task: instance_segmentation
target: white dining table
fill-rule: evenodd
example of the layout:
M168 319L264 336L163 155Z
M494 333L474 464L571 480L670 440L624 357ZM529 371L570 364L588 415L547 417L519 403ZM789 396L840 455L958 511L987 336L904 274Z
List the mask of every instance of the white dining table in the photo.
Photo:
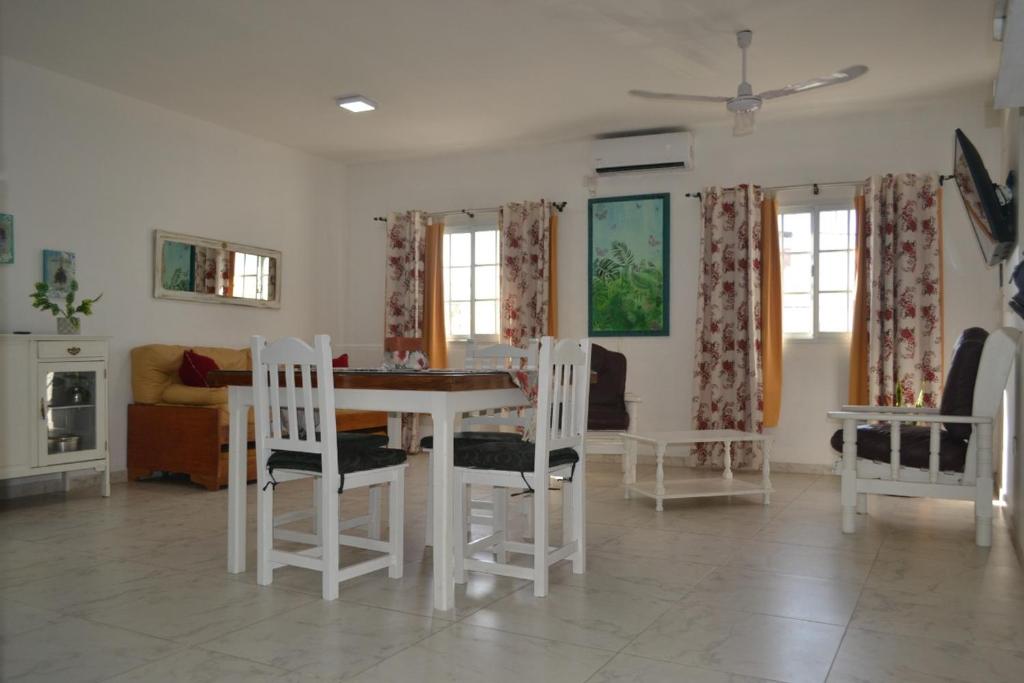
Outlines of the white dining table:
M335 399L337 408L384 411L389 412L388 427L390 447L400 447L401 437L400 413L428 414L432 417L434 441L430 484L433 488L433 605L436 610L449 611L454 609L453 540L452 500L453 492L453 438L456 417L467 412L525 406L529 402L523 391L514 385L507 373L491 371L427 371L415 373L382 373L378 371L336 370L335 375ZM243 371L220 371L210 375L211 382L229 386L229 410L228 542L227 567L228 573L242 573L246 570L247 472L247 417L254 400L250 373Z

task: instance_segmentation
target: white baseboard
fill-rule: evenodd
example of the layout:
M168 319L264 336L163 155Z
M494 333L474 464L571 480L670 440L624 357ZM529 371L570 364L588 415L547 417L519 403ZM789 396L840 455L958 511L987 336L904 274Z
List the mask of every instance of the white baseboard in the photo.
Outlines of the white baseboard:
M0 500L6 500L51 493L63 492L63 486L62 477L58 474L49 474L32 477L25 477L0 481ZM71 491L90 489L99 492L101 473L91 470L80 472L73 472L70 484ZM127 481L127 471L123 470L111 471L111 484Z

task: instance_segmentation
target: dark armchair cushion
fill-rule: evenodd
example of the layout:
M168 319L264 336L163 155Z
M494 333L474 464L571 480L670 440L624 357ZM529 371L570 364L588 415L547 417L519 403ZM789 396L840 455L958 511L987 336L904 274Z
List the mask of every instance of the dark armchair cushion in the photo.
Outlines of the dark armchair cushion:
M515 442L488 442L457 449L454 454L454 463L456 467L525 472L534 471L535 443L520 440ZM553 450L549 455L549 468L567 464L574 464L580 460L576 450L569 448Z
M957 341L955 346L951 365L943 391L940 406L940 412L945 415L968 416L972 414L973 408L974 391L983 349L989 333L981 328L973 327L965 330ZM947 424L944 429L951 435L964 441L970 437L972 428L970 424Z
M597 377L590 387L588 429L601 430L626 430L629 425L629 416L626 410L624 398L626 381L627 363L625 355L594 344L592 344L591 368Z
M927 469L929 465L930 437L930 428L925 426L902 425L900 431L900 463L904 466ZM891 430L889 422L875 425L862 425L857 428L857 457L885 463L890 463L890 440ZM966 458L967 442L944 431L940 431L939 470L949 472L963 472ZM843 429L836 431L831 440L831 447L842 454L843 442Z

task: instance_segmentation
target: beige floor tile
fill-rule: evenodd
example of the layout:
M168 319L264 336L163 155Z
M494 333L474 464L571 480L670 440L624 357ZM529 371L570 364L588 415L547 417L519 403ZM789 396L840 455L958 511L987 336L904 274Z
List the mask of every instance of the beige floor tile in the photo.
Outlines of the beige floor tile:
M532 584L480 610L466 619L465 623L584 646L613 650L620 649L648 626L671 606L670 602L623 592L554 584L545 598L534 598Z
M976 594L998 599L1002 597L1024 602L1024 572L1013 557L1006 562L992 561L991 556L977 552L974 543L962 546L959 553L947 552L940 556L883 549L876 560L866 582L867 587L919 593L932 593L953 596Z
M331 602L314 601L297 609L209 641L204 648L310 676L333 678L354 676L428 636L451 622L340 601Z
M757 683L768 680L743 676L667 662L620 654L602 668L588 683Z
M252 586L228 579L204 576L200 581L189 574L135 582L131 589L110 598L83 606L77 610L78 614L92 621L193 645L202 644L220 635L275 616L306 603L317 600L317 597L277 588Z
M526 581L480 573L468 572L466 583L455 587L455 614L443 614L433 609L433 576L431 563L410 563L405 565L402 579L392 579L380 572L341 584L340 600L428 616L437 616L452 619L462 618L526 585Z
M662 560L646 559L639 562L635 559L603 554L597 550L587 554L586 572L574 575L570 563L561 563L551 568L550 579L552 584L563 584L605 591L619 592L645 598L669 601L677 601L714 570L714 565Z
M511 634L463 624L456 624L389 659L353 679L353 683L406 683L410 681L486 681L490 683L522 683L526 681L546 681L561 683L584 683L612 657L614 653L543 639Z
M725 564L735 551L737 544L736 539L711 535L641 529L635 529L627 533L598 546L595 550L604 554L611 554L629 558L655 559L708 564Z
M698 606L680 605L670 610L625 648L624 653L741 675L766 677L770 679L798 683L824 680L843 634L843 628L838 626L731 610L724 610Z
M756 541L741 543L729 563L733 567L854 583L862 583L866 580L875 558L874 552L865 554L807 546Z
M4 599L0 606L0 640L42 627L60 622L64 617L58 613L33 607L19 603L11 599Z
M196 648L174 654L152 663L144 665L110 679L108 683L150 683L155 681L189 683L259 683L280 682L286 671L254 662Z
M938 680L995 683L1018 683L1024 668L1024 653L992 648L977 647L922 638L879 633L851 628L845 636L828 679L830 683L850 682L893 683L924 683Z
M725 567L716 570L706 578L684 599L683 604L758 613L845 626L851 617L860 592L859 584Z
M757 539L762 541L819 547L863 553L876 552L881 546L888 532L883 524L867 516L858 516L856 530L854 534L843 534L837 514L833 519L822 515L788 517L784 512L763 527L757 535Z
M972 646L989 646L1024 651L1024 602L1002 598L985 597L971 591L955 596L925 592L915 593L868 588L862 594L850 625L858 628L879 632L916 636Z
M5 537L0 543L0 588L15 586L100 564L106 561L94 555L70 550L60 545L41 542L29 542Z
M103 680L165 656L181 647L172 642L65 616L60 622L48 625L7 638L0 639L0 679L7 681L43 681L84 683Z

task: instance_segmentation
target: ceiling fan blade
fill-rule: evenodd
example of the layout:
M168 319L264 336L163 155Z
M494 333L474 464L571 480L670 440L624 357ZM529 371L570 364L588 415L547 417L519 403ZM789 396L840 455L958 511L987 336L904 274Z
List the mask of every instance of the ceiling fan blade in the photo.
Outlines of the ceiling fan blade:
M868 71L868 67L861 65L854 65L840 70L826 76L811 79L788 85L780 89L765 91L756 96L762 99L772 99L833 85L844 83L859 77Z
M658 92L643 90L635 90L628 90L628 94L637 97L649 99L672 101L691 101L706 102L723 103L727 102L730 98L726 97L680 94Z

